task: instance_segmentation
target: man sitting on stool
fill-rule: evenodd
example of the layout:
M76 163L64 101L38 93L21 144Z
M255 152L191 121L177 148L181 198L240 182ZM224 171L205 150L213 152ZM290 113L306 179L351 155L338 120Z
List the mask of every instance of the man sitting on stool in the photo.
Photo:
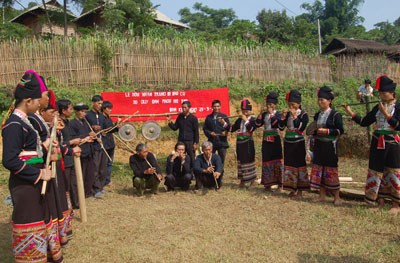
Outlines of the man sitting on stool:
M221 186L222 178L223 165L220 156L214 153L212 153L213 149L213 145L210 141L205 141L201 146L203 153L197 156L194 162L193 170L196 177L198 176L200 182L202 187L209 188L215 187L217 190Z
M141 143L136 146L136 154L130 156L129 164L132 169L134 174L133 179L133 187L136 188L138 195L141 196L143 195L145 189L151 189L151 194L157 194L159 185L162 179L161 170L154 155L148 151L146 144Z
M165 179L165 184L168 191L173 191L175 187L181 187L182 190L187 191L189 188L191 182L193 162L189 154L185 154L185 144L182 142L178 142L175 146L175 151L167 157L167 165L166 169L167 175Z

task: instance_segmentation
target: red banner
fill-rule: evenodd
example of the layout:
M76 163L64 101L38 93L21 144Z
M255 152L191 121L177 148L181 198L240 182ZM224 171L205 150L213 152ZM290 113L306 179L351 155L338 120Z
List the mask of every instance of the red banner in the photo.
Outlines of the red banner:
M112 115L126 115L125 117L133 114L138 111L137 115L146 114L157 114L183 112L181 106L184 101L191 101L191 108L197 118L204 118L212 112L211 102L216 99L221 100L221 111L229 116L230 115L229 98L228 88L214 88L216 89L198 90L159 91L133 92L103 92L101 95L104 101L109 101L113 104ZM166 120L166 116L158 116L156 117L135 117L129 121L165 120ZM177 115L172 115L171 118L175 119Z

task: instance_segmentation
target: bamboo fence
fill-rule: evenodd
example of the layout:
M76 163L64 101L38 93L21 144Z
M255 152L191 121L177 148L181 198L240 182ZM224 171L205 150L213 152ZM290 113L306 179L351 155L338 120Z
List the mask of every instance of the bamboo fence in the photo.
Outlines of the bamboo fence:
M328 58L316 55L310 56L293 51L276 51L263 47L252 48L199 43L186 40L153 40L144 38L138 39L99 39L94 37L83 39L70 39L65 42L61 39L45 40L27 39L20 42L4 42L0 44L0 55L3 59L0 65L0 85L15 85L26 69L34 69L47 78L58 84L74 86L85 86L99 83L106 78L112 84L118 85L135 83L141 86L160 87L167 87L176 85L187 86L209 82L227 82L233 79L244 79L250 81L264 81L279 82L285 80L296 80L302 82L310 81L320 83L344 79L349 77L358 78L368 77L373 78L382 73L386 73L392 76L400 77L400 69L399 64L394 64L383 58L366 56L360 57L343 57L335 59L336 63L332 63ZM107 73L104 69L98 47L98 41L103 41L113 54L110 62L111 70Z

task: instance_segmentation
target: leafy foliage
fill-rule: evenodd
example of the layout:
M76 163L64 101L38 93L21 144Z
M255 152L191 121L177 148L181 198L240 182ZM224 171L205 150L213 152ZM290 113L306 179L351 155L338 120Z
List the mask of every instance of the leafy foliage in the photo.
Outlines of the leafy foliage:
M216 39L220 38L220 34L224 31L224 29L228 28L236 18L235 12L231 9L212 9L197 2L193 5L193 9L197 12L192 13L189 8L184 8L179 11L181 17L180 21L189 25L191 29L195 31L202 36L206 38L212 39Z
M103 14L103 17L105 21L105 28L109 31L113 32L118 31L126 32L129 28L129 25L134 25L130 27L136 35L141 35L147 32L151 28L156 26L154 19L154 9L151 2L148 0L118 0L113 3L107 4Z

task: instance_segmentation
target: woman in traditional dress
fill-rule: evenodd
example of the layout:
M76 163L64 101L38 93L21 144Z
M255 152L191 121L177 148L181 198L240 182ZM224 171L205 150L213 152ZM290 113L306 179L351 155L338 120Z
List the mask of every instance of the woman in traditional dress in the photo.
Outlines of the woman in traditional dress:
M241 102L242 117L238 118L233 125L227 125L223 118L221 118L222 123L228 132L236 132L237 136L236 149L237 159L238 179L240 180L239 187L245 187L246 183L250 183L251 187L254 183L256 176L255 151L252 135L254 127L250 124L254 122L255 118L251 116L252 105L249 100L245 98Z
M63 262L63 257L56 229L52 228L51 212L47 202L41 195L42 182L50 180L51 172L50 168L43 168L43 154L42 143L37 132L28 120L28 114L37 111L42 95L40 81L37 76L31 73L26 73L17 86L14 93L15 101L15 109L13 113L9 118L2 130L3 144L3 156L2 161L4 167L10 170L9 189L11 194L13 206L12 222L13 232L13 240L12 244L15 262L46 262L50 260L54 262ZM48 257L48 250L50 253Z
M343 107L356 123L364 127L368 126L375 123L373 137L371 142L369 160L369 168L366 182L365 197L366 201L372 203L378 202L378 208L382 208L384 204L384 199L388 199L392 202L392 206L389 212L395 214L399 213L400 193L400 139L399 135L400 127L400 104L396 99L395 91L396 85L388 76L382 75L377 79L375 88L379 91L379 96L381 100L365 117L361 117L352 111L348 104Z
M262 157L262 173L261 184L263 184L266 190L271 190L271 186L278 185L278 192L282 192L283 182L282 173L283 167L282 146L279 131L279 121L281 118L281 113L276 110L276 105L278 101L278 94L272 90L266 97L267 110L259 115L254 122L255 127L263 127Z
M313 156L313 161L311 175L311 188L320 191L319 201L325 201L327 190L334 194L334 205L340 205L342 202L339 195L340 185L338 173L338 165L337 142L339 135L344 133L342 118L341 114L332 108L331 105L334 95L330 87L324 86L318 90L318 105L321 110L314 115L314 120L317 124L317 129L313 135L314 139Z
M282 118L280 121L280 129L287 127L284 140L284 189L290 191L289 197L302 196L302 191L309 189L310 185L309 174L308 176L306 161L306 151L305 140L303 133L308 124L309 118L307 113L301 109L301 93L295 89L286 94L286 100L288 104L289 112L285 109L282 114Z
M62 143L63 141L61 130L64 127L53 127L54 123L54 118L58 115L55 95L53 91L49 89L49 101L48 106L39 110L39 116L45 121L41 125L45 126L47 130L58 129L56 130L59 147L56 148L57 155L55 157L55 166L56 170L55 175L57 178L57 184L53 187L58 191L55 195L57 212L54 216L57 216L61 247L65 248L72 237L72 216L73 212L71 203L67 189L68 181L64 172L64 156L74 154L78 155L76 149L74 150L66 143ZM54 181L50 182L54 184Z

